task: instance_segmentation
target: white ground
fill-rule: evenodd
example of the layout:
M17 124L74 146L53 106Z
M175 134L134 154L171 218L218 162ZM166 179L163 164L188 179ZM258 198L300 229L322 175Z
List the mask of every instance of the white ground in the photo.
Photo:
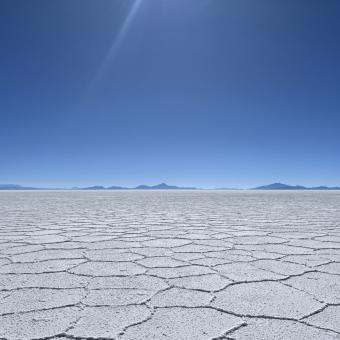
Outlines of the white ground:
M57 192L0 192L0 339L91 339L154 340L246 339L253 340L340 339L340 192L241 192L203 191Z

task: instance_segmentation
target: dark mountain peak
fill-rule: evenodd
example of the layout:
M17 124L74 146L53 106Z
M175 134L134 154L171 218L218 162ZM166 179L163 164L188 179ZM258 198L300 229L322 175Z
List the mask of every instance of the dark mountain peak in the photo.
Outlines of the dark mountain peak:
M162 183L154 186L151 187L154 189L179 189L179 187L170 185L167 185L166 183Z
M254 190L340 190L340 187L316 186L318 187L307 187L299 185L296 185L294 186L281 183L273 183L271 184L262 186L251 189Z
M171 185L169 185L165 183L161 183L153 186L144 185L140 185L134 188L136 189L149 190L147 189L156 190L180 190L189 189L193 190L197 188L191 187L182 187Z
M157 185L159 187L170 187L165 183L164 182Z
M282 183L276 182L278 183L273 183L268 185L260 186L253 189L258 190L300 190L307 189L306 187L298 185L295 186L289 185Z

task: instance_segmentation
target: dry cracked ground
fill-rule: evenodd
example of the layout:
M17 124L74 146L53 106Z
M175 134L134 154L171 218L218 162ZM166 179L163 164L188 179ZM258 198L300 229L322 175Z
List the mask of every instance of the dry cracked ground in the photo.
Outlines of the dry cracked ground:
M235 339L263 340L284 339L340 339L340 192L170 191L109 191L105 192L57 191L38 192L0 192L0 340L46 339L62 340L71 339L172 340Z

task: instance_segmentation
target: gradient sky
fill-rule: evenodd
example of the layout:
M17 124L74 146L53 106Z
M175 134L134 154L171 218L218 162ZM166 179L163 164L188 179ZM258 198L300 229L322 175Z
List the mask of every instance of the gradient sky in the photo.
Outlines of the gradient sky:
M332 0L61 0L0 0L0 182L42 186L122 185L155 184L163 181L171 184L206 187L249 187L277 181L306 185L340 185L340 0Z

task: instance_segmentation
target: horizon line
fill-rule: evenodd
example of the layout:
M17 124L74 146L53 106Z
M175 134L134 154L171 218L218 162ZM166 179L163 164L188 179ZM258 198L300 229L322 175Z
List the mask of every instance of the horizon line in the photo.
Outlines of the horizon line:
M169 185L164 182L154 185L149 185L141 184L136 186L128 187L129 186L111 185L107 186L101 185L80 186L64 187L45 186L23 185L11 183L0 183L0 190L71 190L75 191L94 190L117 190L115 191L124 190L232 190L296 190L314 190L312 189L321 190L340 190L340 186L316 185L310 186L286 184L282 182L278 182L252 187L230 187L226 186L210 187L188 186Z

